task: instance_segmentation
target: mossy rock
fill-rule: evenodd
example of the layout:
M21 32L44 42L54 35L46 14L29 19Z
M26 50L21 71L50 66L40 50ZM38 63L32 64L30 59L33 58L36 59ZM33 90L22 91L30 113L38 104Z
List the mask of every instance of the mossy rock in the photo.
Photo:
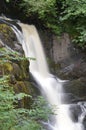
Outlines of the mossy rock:
M13 42L16 41L17 41L16 35L14 33L10 26L9 26L5 24L0 24L0 38L3 42L5 44L12 48L14 47L14 46Z
M25 61L18 61L17 63L13 63L13 70L12 74L16 76L14 77L18 80L30 79L29 78L29 62L24 60Z
M15 79L18 80L26 80L27 79L28 81L29 77L29 71L27 69L29 68L28 61L24 62L22 60L23 64L21 64L21 62L18 64L14 63L10 61L6 61L8 62L2 63L0 65L0 73L1 77L3 75L14 75ZM1 60L1 62L2 62L2 61Z
M22 46L17 39L16 35L12 29L11 27L6 24L3 23L2 25L0 22L0 38L2 42L3 42L5 46L7 46L13 50L15 50L21 53L24 53L22 47Z
M7 62L0 64L0 75L8 75L12 73L13 72L13 68L12 63L8 61L9 62Z
M4 65L4 70L7 72L5 73L10 73L14 70L13 69L12 63L8 62L7 61Z
M26 81L17 81L15 85L14 84L14 89L15 93L18 93L16 94L20 93L24 93L32 96L35 92L33 87L32 86L30 82ZM31 105L33 101L32 102L32 98L26 97L22 98L24 99L18 101L18 106L21 107L26 108L30 108Z

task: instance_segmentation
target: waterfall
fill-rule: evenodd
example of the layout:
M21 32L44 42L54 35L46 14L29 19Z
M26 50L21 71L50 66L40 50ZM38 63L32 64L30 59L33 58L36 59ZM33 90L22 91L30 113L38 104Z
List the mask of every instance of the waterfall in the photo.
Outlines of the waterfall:
M19 41L22 41L22 46L25 53L25 55L27 58L29 57L30 64L29 69L33 77L39 86L42 94L49 103L50 104L54 106L55 106L55 116L54 114L51 120L44 124L47 124L49 128L49 130L84 130L84 128L82 123L83 117L84 119L85 114L84 110L82 110L82 114L79 117L78 121L76 122L75 122L71 119L71 115L70 108L71 104L65 104L62 99L64 98L64 92L63 87L64 81L61 80L50 73L46 60L46 59L42 45L42 44L37 31L35 27L36 26L30 25L19 23L22 29L22 33L20 34L20 32L14 28L14 26L13 25L13 29L15 33L16 34ZM34 60L32 59L33 57L34 59ZM54 112L54 109L53 110ZM19 34L18 33L19 32Z

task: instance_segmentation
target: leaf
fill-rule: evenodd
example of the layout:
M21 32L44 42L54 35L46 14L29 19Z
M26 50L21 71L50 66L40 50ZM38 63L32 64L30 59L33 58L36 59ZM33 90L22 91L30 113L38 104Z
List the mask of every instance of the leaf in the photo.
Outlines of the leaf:
M20 100L25 97L30 97L31 99L31 96L27 94L23 93L18 93L20 94L16 94L15 97L16 99Z
M11 0L7 0L5 1L9 3L10 1Z

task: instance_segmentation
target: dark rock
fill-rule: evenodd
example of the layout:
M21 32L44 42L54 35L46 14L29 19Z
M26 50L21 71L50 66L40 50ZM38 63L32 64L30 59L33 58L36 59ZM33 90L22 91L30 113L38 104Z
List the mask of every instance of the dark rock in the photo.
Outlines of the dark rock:
M74 95L71 93L64 93L60 96L62 97L62 102L65 104L70 104L74 102L75 100L77 102L78 101L78 97Z
M79 116L81 115L82 111L80 106L76 104L72 104L70 107L71 117L74 122L78 122Z
M85 77L77 79L67 82L64 86L64 91L67 93L71 93L76 96L80 99L81 98L85 98L86 96L86 82Z
M67 79L72 80L70 79L75 79L86 76L86 64L83 60L83 62L79 61L76 62L78 63L70 64L70 65L66 67L61 70L59 70L58 75L63 79Z
M16 84L16 79L14 75L11 75L10 78L10 83L15 84Z

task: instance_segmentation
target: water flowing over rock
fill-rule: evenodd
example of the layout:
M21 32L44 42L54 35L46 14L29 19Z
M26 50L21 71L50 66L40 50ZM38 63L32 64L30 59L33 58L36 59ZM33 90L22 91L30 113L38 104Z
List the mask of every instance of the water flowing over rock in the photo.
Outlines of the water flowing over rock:
M4 46L14 51L20 52L20 55L22 55L24 49L25 55L27 57L29 57L30 65L26 62L25 64L16 60L12 60L10 63L6 63L4 69L2 68L0 71L0 76L4 73L10 73L11 75L11 81L15 86L14 88L16 93L20 91L21 93L23 90L27 93L29 91L28 88L32 84L28 83L29 77L28 75L29 71L37 84L36 84L39 88L42 94L51 105L55 105L56 107L56 115L52 116L52 117L48 122L44 123L46 130L48 129L55 130L77 130L85 130L86 128L86 105L85 100L86 102L85 92L86 94L85 79L86 74L85 65L85 61L84 54L80 53L78 56L79 51L72 46L71 47L70 40L68 34L63 34L62 39L50 34L51 36L51 43L49 46L50 49L47 48L48 57L53 59L52 60L53 66L51 70L54 73L56 70L56 75L58 75L64 80L61 80L55 76L50 73L42 47L40 39L36 29L33 25L28 25L20 23L18 23L18 27L20 26L22 29L22 33L21 31L17 26L13 25L14 23L9 23L10 20L6 20L7 25L5 23L0 25L7 26L8 31L10 35L11 30L12 31L12 36L13 38L15 34L15 39L18 39L18 43L15 44L15 41L12 45L7 35L7 42L6 40L5 42L3 37L4 33L2 32L0 36L1 41L0 42L0 46L2 47ZM19 105L23 107L25 106L24 102L28 104L27 101L19 101ZM8 28L10 24L11 24L11 29L10 31ZM18 51L22 48L23 46L23 51ZM24 81L21 80L23 79Z
M65 33L61 35L63 36L56 36L51 33L47 31L41 31L39 29L39 33L41 38L43 42L43 47L44 45L46 56L47 54L47 60L49 64L51 72L55 74L59 77L64 80L68 80L68 81L64 86L65 92L69 93L73 93L72 94L79 97L79 101L78 99L79 102L81 97L81 100L86 100L86 53L81 50L73 45L71 42L71 40L68 34Z
M35 60L34 61L30 60L30 72L31 72L33 77L38 84L41 91L41 92L51 105L54 105L58 107L58 110L56 110L57 115L55 116L53 116L53 123L52 121L47 124L50 126L51 126L50 129L55 130L74 130L78 129L79 130L84 130L84 127L82 123L82 120L78 120L79 114L78 107L77 110L78 111L76 115L72 112L70 110L71 105L69 104L64 104L64 102L62 98L63 97L65 97L61 95L65 95L64 91L63 91L62 87L65 81L63 81L54 76L50 74L46 61L44 52L43 51L43 50L40 39L38 35L37 31L35 27L31 25L27 25L19 23L22 28L24 39L23 47L26 57L30 57L28 56L35 58ZM73 108L74 112L76 111L75 107ZM72 113L75 116L73 117L71 116ZM81 109L81 113L83 112ZM71 119L73 118L73 120Z
M64 80L67 80L67 82L63 85L66 96L64 99L65 104L66 103L70 103L74 105L71 105L71 110L73 111L73 117L72 115L73 120L77 120L75 119L78 118L79 113L80 113L79 111L82 111L80 106L79 105L77 109L76 107L76 110L72 106L77 106L73 104L77 104L79 102L85 102L86 100L86 53L81 50L73 45L71 42L70 38L69 38L68 34L63 34L63 36L58 37L54 36L51 34L50 33L50 37L45 30L44 34L43 36L43 32L39 31L40 33L40 35L43 41L44 46L46 51L45 51L47 55L48 60L48 64L49 62L51 68L51 72L53 72L59 77ZM84 121L86 117L85 115L83 120L84 124L85 130L86 128L86 122ZM76 114L74 117L74 113L76 113L77 113L77 117ZM65 55L62 53L66 51ZM49 36L49 38L48 39L45 37ZM53 49L54 47L55 49L55 50ZM63 55L63 57L59 57L62 56ZM60 50L59 48L60 45ZM77 112L76 112L74 111L78 111ZM84 112L86 113L85 110ZM55 55L56 53L56 57ZM54 55L54 59L53 57Z
M16 35L12 29L9 22L8 23L7 25L5 22L1 22L3 23L0 23L0 77L4 76L5 75L10 75L10 81L11 87L12 85L16 94L21 92L24 93L32 95L36 95L35 93L37 90L36 91L30 81L30 77L29 70L28 65L29 67L29 62L23 57L25 57L24 54L23 50L21 45L17 39ZM31 98L24 97L26 98L23 99L18 101L18 106L21 107L28 107L26 108L30 107L31 102L32 102Z

